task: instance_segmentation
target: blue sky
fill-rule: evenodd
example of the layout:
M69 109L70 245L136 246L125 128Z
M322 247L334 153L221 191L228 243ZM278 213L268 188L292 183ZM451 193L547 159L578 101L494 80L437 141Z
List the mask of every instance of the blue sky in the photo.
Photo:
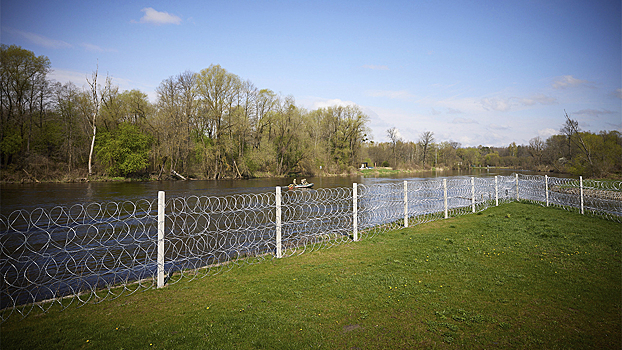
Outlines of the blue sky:
M155 90L162 80L187 70L195 72L216 64L261 88L267 88L283 95L293 95L299 106L311 109L338 104L356 104L371 117L372 140L387 141L386 129L396 127L403 139L417 141L423 131L433 131L437 141L459 141L464 146L506 146L510 143L527 144L532 137L540 136L544 139L558 132L564 122L564 109L585 131L622 130L622 17L620 1L319 1L59 1L1 0L1 43L18 45L51 59L54 80L82 85L99 64L100 76L110 75L121 89L141 89L155 102Z

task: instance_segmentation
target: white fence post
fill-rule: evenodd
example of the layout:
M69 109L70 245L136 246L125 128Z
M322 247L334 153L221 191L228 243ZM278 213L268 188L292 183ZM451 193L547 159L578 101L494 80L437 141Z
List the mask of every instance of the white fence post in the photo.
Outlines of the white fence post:
M581 175L580 177L580 200L581 214L584 214L584 203L583 186L583 179Z
M162 288L164 285L164 244L165 222L165 191L158 191L158 230L157 253L157 288Z
M474 177L471 177L472 196L472 212L475 213L475 190Z
M448 217L448 207L447 188L447 184L446 179L443 179L444 197L444 209L445 219L449 218Z
M408 226L408 202L407 185L407 181L404 181L404 227L407 228Z
M358 198L357 189L357 183L353 183L353 236L353 241L358 241L358 211L357 196Z
M499 182L497 181L497 177L495 174L495 206L498 207L499 205Z
M282 225L281 220L282 213L281 212L281 187L277 185L276 190L276 198L275 196L276 202L276 257L281 259L282 255L282 251L281 232Z
M517 173L515 177L516 193L516 201L519 201L519 186L518 175Z
M549 204L549 198L548 181L548 175L545 175L545 184L546 200L546 205L548 208Z

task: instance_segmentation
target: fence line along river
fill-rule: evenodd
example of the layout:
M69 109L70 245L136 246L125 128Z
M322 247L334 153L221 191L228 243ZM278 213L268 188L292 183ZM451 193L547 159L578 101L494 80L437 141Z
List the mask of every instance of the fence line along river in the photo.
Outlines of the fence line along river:
M158 225L158 199L154 196L131 200L127 192L121 195L121 200L55 206L51 203L40 209L19 209L0 216L0 272L2 276L0 299L3 321L13 314L26 316L34 307L47 308L54 304L35 304L42 300L52 299L63 307L94 301L106 300L157 286L158 264L168 283L176 283L183 277L195 278L218 273L233 266L232 262L252 263L277 256L286 256L371 236L386 230L478 211L502 201L525 199L557 205L572 207L587 203L587 210L619 218L622 212L619 201L604 199L577 199L577 194L542 190L544 177L517 176L463 177L447 178L405 179L372 179L358 186L337 186L342 179L338 179L325 187L311 190L275 191L276 186L247 188L244 193L237 187L230 188L228 195L203 195L200 187L187 192L165 191L166 198L162 205L162 226ZM552 187L574 188L575 179L550 179ZM159 227L163 228L163 239L158 241ZM164 259L158 260L158 251L161 247ZM91 197L98 197L94 190ZM320 186L321 182L310 179Z

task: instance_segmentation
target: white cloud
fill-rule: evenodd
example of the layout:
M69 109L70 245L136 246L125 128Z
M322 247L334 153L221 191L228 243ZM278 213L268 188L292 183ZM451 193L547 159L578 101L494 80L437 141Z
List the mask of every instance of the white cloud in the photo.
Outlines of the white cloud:
M389 70L388 66L384 65L363 65L363 68L374 70Z
M556 89L563 89L571 87L584 86L590 86L592 83L586 80L577 79L570 75L566 75L564 76L558 77L554 80L553 84L553 88Z
M68 43L61 40L57 40L48 38L44 36L34 33L13 29L14 28L3 27L2 30L8 33L19 36L37 45L49 48L56 49L69 48L74 47Z
M150 7L144 8L140 11L145 13L143 17L138 21L141 23L147 23L156 25L169 24L181 24L181 18L177 16L170 14L167 12L160 12Z

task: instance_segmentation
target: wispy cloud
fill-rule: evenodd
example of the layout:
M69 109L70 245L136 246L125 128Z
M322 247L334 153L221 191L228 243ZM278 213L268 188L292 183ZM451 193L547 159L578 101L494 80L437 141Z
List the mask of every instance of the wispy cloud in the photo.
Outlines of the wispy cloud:
M603 115L608 115L616 113L616 112L604 109L599 110L595 109L583 109L573 113L571 114L576 115L580 115L594 118L598 118Z
M463 112L461 110L452 108L450 107L448 107L447 110L447 114L463 114Z
M357 105L354 102L350 101L345 101L338 99L317 99L312 103L313 107L313 109L324 108L336 106L340 106L345 107L349 106L353 106Z
M557 130L550 128L545 128L547 129L538 130L538 136L539 136L544 140L548 139L551 136L558 134Z
M92 44L88 43L83 43L79 46L81 46L88 51L95 52L117 52L117 50L113 49L103 48L97 45Z
M374 70L389 70L388 66L384 65L363 65L363 68Z
M554 80L552 85L554 89L563 89L572 87L585 86L592 86L592 82L586 80L578 79L570 75L566 75L564 76L558 77Z
M14 35L19 36L27 40L36 45L54 49L70 48L74 46L64 41L53 39L35 33L23 31L7 27L2 27L3 31Z
M555 104L558 102L555 98L547 96L543 94L536 94L531 97L519 99L519 103L526 106L530 106L538 104L543 105L550 105Z
M414 98L415 98L415 96L409 92L405 90L394 91L392 90L370 90L372 91L367 91L367 95L373 97L386 97L392 99L410 100Z
M490 124L489 127L490 129L497 130L507 130L511 128L509 125L504 125Z
M90 74L82 72L53 68L49 76L53 80L57 81L63 84L65 83L72 82L78 86L82 86L86 84L86 77L90 78Z
M154 9L150 7L144 8L140 12L144 12L144 16L139 20L139 23L145 23L157 25L170 24L177 24L177 25L181 23L181 18L175 15L170 14L167 12L161 12Z
M504 98L495 97L493 98L482 98L481 103L484 109L489 110L500 111L505 112L503 111L508 111L511 107L511 103L510 99Z
M622 99L622 88L617 88L619 89L616 89L614 93L617 98Z
M478 122L473 119L467 118L454 118L452 122L454 124L479 124Z
M481 101L483 108L489 111L499 111L504 112L519 107L528 107L538 105L552 105L558 103L555 98L541 94L536 94L530 97L502 97L482 98Z

